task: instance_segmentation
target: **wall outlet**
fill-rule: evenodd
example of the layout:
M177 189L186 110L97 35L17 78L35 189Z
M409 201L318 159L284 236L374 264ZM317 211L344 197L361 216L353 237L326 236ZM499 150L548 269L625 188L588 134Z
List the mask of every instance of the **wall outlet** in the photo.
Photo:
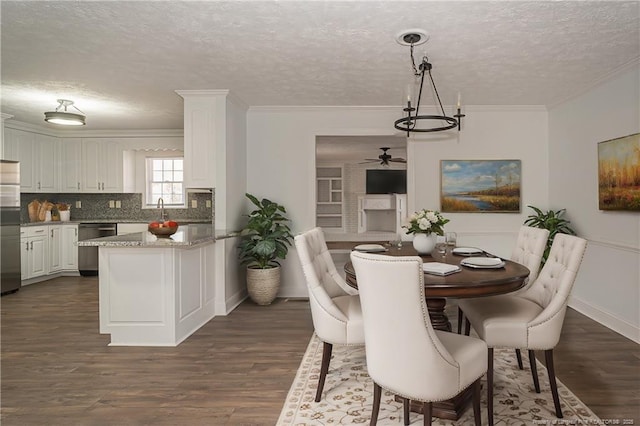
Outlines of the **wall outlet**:
M109 203L109 208L113 208L115 207L115 203L114 200L110 200Z
M211 200L206 200L206 206L207 208L211 208Z
M191 208L197 208L197 201L196 199L192 199L191 202Z
M115 203L115 208L119 209L120 207L121 209L121 202L120 200L116 200Z
M82 208L82 204L81 201L77 200L79 201L76 201L75 206L77 208Z

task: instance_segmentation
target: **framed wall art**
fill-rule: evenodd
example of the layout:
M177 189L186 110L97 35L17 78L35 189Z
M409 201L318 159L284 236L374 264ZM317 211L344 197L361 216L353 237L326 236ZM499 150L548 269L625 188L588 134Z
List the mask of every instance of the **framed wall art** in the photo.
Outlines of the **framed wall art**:
M598 168L599 210L615 210L640 211L640 132L631 135L598 143Z
M521 186L521 160L441 160L441 212L504 212L515 213L520 212Z

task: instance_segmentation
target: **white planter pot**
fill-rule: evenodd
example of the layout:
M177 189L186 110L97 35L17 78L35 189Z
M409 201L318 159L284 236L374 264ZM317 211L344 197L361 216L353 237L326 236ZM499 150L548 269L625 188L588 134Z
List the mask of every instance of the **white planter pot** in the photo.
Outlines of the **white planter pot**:
M435 234L429 234L419 233L414 235L413 244L414 249L420 254L423 255L430 254L434 249L436 245L437 237Z
M247 277L246 275L248 293L251 299L258 305L270 305L276 297L279 288L280 280L280 274L281 268L278 266L273 268L263 269L259 269L247 267Z

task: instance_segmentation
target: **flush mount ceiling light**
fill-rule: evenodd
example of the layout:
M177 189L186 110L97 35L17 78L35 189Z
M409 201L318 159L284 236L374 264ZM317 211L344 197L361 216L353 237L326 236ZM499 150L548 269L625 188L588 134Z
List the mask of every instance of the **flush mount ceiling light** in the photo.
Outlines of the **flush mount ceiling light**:
M405 113L405 116L395 121L394 126L397 130L405 131L408 137L411 132L435 132L448 130L456 128L460 131L461 127L461 120L465 115L461 113L460 100L460 94L458 94L457 113L452 116L447 116L444 111L436 86L431 73L432 65L424 54L420 63L417 67L414 57L414 46L425 43L429 38L423 30L406 30L396 37L396 41L402 45L409 46L414 78L420 81L418 92L414 94L412 85L409 86L406 95L406 107L402 109ZM428 82L433 90L435 96L437 112L441 112L441 115L421 115L420 111L425 75L428 76Z
M83 112L74 106L74 102L69 100L60 99L56 100L59 104L54 111L45 112L45 121L53 124L68 125L78 126L85 125L85 116ZM72 107L77 110L80 114L66 111L68 107Z

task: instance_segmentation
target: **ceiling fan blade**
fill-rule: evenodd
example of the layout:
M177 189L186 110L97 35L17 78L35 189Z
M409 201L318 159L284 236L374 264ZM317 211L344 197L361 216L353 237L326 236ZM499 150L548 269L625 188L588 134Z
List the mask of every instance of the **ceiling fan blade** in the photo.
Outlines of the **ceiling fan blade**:
M394 162L402 163L406 163L406 159L400 158L391 158L393 159L389 159L389 161Z
M369 161L366 161L358 163L359 164L366 164L375 163L379 161L378 159L372 160L374 159L364 159Z

